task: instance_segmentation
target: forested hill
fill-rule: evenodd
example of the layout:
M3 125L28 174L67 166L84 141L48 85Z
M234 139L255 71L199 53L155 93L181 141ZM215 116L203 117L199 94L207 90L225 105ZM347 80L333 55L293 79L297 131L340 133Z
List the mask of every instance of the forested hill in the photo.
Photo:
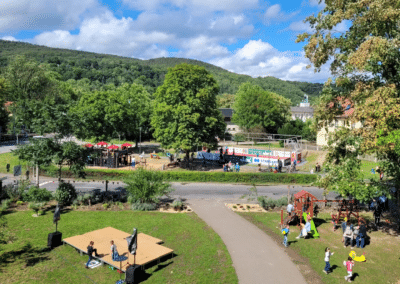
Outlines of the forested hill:
M25 43L0 40L0 67L6 67L14 55L23 55L49 65L50 69L59 73L62 79L66 81L72 79L86 84L90 84L93 89L100 88L102 85L112 83L117 86L125 82L130 83L135 82L144 85L152 94L157 87L163 83L164 77L169 67L173 67L177 64L184 62L205 67L214 77L218 81L220 88L220 94L235 94L242 83L250 81L252 83L258 85L267 90L272 91L285 97L291 99L293 105L297 104L303 99L304 93L308 94L311 101L318 97L324 84L301 82L284 81L273 77L255 78L230 72L219 67L203 62L195 60L178 58L161 58L145 60L102 54L72 50L53 48Z

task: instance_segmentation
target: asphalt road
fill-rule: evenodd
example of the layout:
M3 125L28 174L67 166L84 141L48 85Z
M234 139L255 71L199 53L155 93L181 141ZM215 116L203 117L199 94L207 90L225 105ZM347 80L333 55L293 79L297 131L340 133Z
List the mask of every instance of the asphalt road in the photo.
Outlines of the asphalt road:
M251 193L249 189L253 187L250 185L214 183L193 183L175 182L170 184L174 190L170 196L175 198L180 197L183 199L214 199L237 200L244 195ZM295 193L304 189L320 199L323 199L323 190L317 187L313 187L294 185L272 185L268 186L256 186L258 194L269 197L273 199L278 199L287 195L290 186L290 193ZM76 182L70 181L79 192L89 192L95 189L100 189L101 191L105 191L105 183L96 181L82 182ZM42 177L40 179L40 187L45 188L53 192L57 189L58 185L57 179ZM127 186L122 182L109 182L108 186L108 190L112 191L118 188ZM15 179L10 174L7 179L3 181L4 185L12 183L15 183ZM338 195L334 193L330 193L327 197L329 199L335 199ZM31 179L32 183L35 180Z

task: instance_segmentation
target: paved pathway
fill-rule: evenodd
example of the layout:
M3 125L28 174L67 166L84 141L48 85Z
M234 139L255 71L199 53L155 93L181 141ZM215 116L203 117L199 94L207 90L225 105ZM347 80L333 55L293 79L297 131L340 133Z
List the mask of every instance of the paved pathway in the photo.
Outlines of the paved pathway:
M279 246L266 234L253 224L247 221L229 209L225 205L226 199L190 199L188 202L197 215L205 221L221 238L224 242L231 256L240 284L245 284L272 283L276 284L283 283L292 283L301 284L306 282L296 266L287 255L283 246Z

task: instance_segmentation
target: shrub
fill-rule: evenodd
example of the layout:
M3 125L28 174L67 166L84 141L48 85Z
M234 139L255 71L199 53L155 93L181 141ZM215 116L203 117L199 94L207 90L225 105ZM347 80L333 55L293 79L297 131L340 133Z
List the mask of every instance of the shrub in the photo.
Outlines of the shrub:
M110 205L107 203L105 203L102 205L104 209L108 209Z
M83 195L83 202L88 205L89 204L89 200L93 200L94 199L92 194L88 193L87 193Z
M136 202L132 204L131 208L135 211L151 211L156 209L157 207L158 206L154 203L144 203Z
M278 207L287 206L288 202L287 201L287 197L281 197L280 199L276 200L275 201L276 206Z
M276 203L273 199L264 196L260 196L257 198L257 202L258 200L260 206L264 208L264 209L273 208L275 207Z
M10 184L3 187L4 192L6 196L4 197L15 201L23 198L24 193L29 186L30 182L26 180L22 179L17 183L19 184Z
M158 198L164 195L168 195L173 190L170 184L164 182L164 177L161 172L157 171L148 171L140 168L135 171L127 178L124 181L127 185L126 189L130 194L133 198L133 202L148 203L156 203L160 200Z
M17 203L15 204L19 206L24 204L24 202L19 200L20 201L15 202Z
M55 193L55 198L57 202L63 205L67 205L71 204L72 201L77 198L76 190L74 186L71 184L62 182L57 189Z
M7 210L11 204L12 202L12 200L10 199L6 199L2 201L2 205L1 207L3 211Z
M175 209L182 209L183 207L183 202L180 200L174 200L173 204L172 202L172 207Z
M44 188L40 188L36 186L31 186L29 189L23 196L24 201L33 202L46 202L50 201L52 197L52 193L48 191L48 190Z
M29 202L28 208L34 211L38 216L40 215L42 215L38 212L43 210L41 210L45 205L45 203L43 202L31 202L30 204Z

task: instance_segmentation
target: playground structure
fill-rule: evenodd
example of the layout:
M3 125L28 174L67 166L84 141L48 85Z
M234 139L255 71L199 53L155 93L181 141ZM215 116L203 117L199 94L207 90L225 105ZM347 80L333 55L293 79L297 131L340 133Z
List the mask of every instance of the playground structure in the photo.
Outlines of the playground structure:
M332 214L332 221L337 223L341 219L347 218L349 221L351 216L357 219L359 225L361 222L365 224L365 220L359 216L359 208L357 200L318 200L315 196L304 190L302 190L294 195L293 207L292 213L284 218L283 210L281 210L281 225L290 223L295 222L300 223L301 216L306 222L309 218L311 226L311 233L313 237L318 237L319 235L317 231L313 220L314 214L318 212L318 206L314 203L338 203L338 210L337 214Z

